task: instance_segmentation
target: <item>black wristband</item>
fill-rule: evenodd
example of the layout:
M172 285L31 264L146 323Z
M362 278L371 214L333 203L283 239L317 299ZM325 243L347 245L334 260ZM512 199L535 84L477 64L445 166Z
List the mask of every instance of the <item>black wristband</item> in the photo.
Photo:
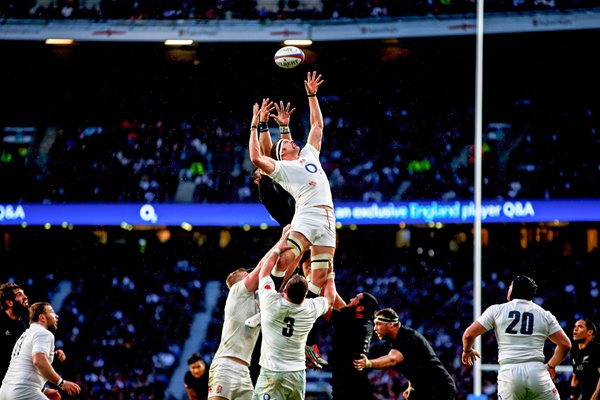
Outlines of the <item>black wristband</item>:
M56 385L57 387L62 388L64 384L64 382L65 382L63 378L62 377Z
M259 132L263 132L268 131L268 126L267 122L262 122L262 121L258 123L259 131Z
M547 367L551 369L556 369L556 367L549 364L547 364Z
M474 350L472 349L468 349L470 350L463 349L463 352L467 354L472 352Z
M280 125L279 127L281 135L282 134L290 134L290 130L288 126L289 125Z
M307 94L307 97L316 97L316 93L310 93L312 94Z
M256 129L259 128L255 125L251 125L250 129Z

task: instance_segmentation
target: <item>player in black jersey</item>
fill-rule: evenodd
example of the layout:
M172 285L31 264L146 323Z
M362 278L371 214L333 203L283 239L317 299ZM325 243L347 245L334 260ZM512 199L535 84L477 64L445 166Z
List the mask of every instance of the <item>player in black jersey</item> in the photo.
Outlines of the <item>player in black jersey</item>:
M372 399L373 393L366 369L361 371L354 368L353 361L361 358L361 354L368 354L374 327L373 317L378 305L376 298L369 293L363 292L358 294L346 304L340 300L344 307L333 309L328 317L333 327L331 338L331 352L329 356L329 362L332 374L332 396L333 400L348 399Z
M600 344L595 341L597 330L595 324L589 319L583 319L576 322L573 332L573 345L570 357L571 363L573 367L573 373L571 381L571 399L596 400L600 400Z
M374 329L379 338L389 340L391 347L390 353L370 361L364 353L361 359L354 361L355 367L360 371L371 368L385 368L392 367L398 369L409 381L409 387L401 395L412 400L455 400L456 388L454 381L437 356L428 341L418 332L402 325L396 312L391 307L376 312L375 317L375 325Z

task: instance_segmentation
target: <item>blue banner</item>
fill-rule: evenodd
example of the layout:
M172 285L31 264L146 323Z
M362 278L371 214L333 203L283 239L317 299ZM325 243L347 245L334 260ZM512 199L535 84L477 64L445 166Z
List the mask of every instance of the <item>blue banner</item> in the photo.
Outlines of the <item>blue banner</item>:
M187 225L196 226L278 226L261 204L226 203L214 204L91 204L0 204L0 225L82 225L97 226L142 225L175 226ZM335 211L337 222L343 224L371 225L376 224L417 224L437 222L449 224L460 223L473 223L475 213L475 203L466 201L442 202L423 202L355 203L337 203ZM506 201L484 202L481 209L482 223L537 222L551 222L556 221L571 222L600 221L600 199L592 200L564 200Z

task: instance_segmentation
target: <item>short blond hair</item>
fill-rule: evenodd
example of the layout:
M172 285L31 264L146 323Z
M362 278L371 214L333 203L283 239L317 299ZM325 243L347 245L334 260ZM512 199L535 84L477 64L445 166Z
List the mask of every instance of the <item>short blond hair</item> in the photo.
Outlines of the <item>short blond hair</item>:
M226 285L229 290L232 286L243 278L241 275L243 273L247 273L246 269L242 268L238 268L229 274L226 279Z

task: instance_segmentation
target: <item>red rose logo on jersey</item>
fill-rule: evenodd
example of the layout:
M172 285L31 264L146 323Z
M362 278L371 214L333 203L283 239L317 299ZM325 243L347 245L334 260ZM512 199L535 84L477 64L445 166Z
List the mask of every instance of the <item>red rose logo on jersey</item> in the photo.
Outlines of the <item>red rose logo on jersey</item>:
M270 290L271 288L271 286L267 284L267 285L264 286L265 289Z
M218 394L222 393L223 389L224 388L220 385L219 384L216 388L216 393Z

